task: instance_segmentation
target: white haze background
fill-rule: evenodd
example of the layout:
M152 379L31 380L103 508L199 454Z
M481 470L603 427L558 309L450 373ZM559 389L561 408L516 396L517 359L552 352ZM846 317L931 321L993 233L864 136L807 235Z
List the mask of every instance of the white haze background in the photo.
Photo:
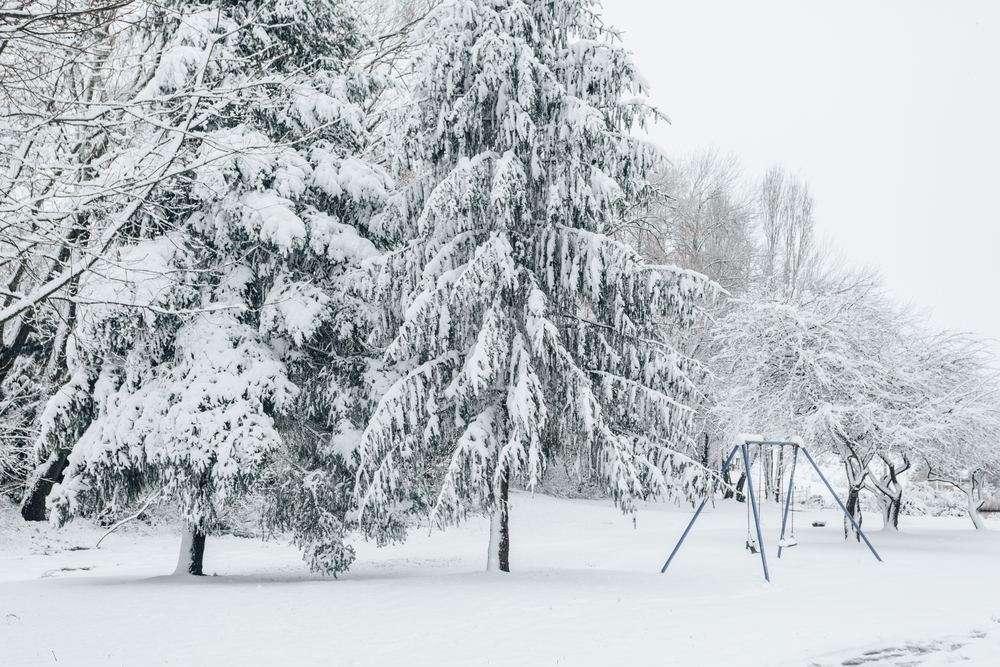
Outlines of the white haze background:
M891 292L920 309L931 308L936 326L973 331L994 340L993 349L1000 354L1000 309L997 305L1000 277L996 254L1000 244L1000 215L996 205L1000 159L1000 2L742 2L738 0L705 0L667 3L656 0L604 0L604 19L624 32L624 42L652 87L651 98L674 122L655 126L651 137L671 154L711 147L740 155L748 174L758 175L774 163L782 165L809 182L815 196L817 225L853 262L881 266Z

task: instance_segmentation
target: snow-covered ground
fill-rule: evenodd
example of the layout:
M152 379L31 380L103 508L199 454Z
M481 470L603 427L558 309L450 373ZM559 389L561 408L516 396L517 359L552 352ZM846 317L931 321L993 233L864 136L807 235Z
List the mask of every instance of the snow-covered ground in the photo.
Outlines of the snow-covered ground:
M408 543L381 549L361 543L356 565L338 581L309 575L295 550L282 542L221 537L208 539L205 568L213 577L171 577L180 538L173 531L132 523L93 548L103 531L82 521L61 531L17 521L14 508L0 505L0 665L571 665L767 665L1000 665L1000 532L976 532L967 518L902 518L902 534L883 534L877 516L868 513L865 524L885 563L878 563L863 544L844 543L840 517L832 510L802 511L795 517L798 546L774 557L779 519L777 506L766 507L763 517L772 584L763 582L759 557L745 552L746 508L731 501L707 508L666 575L658 572L691 515L691 509L659 504L642 507L634 523L607 502L557 499L520 493L513 495L511 575L484 573L489 523L477 520L444 532L415 531Z

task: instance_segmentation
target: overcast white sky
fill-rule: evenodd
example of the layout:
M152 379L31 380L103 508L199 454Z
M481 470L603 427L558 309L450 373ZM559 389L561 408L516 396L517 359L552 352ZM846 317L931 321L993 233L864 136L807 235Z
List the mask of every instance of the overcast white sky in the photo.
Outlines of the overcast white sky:
M760 174L770 165L781 164L808 182L816 199L817 224L854 262L881 266L891 292L919 307L932 309L933 320L942 327L973 331L1000 340L1000 219L997 196L1000 185L1000 2L835 1L659 0L603 0L606 22L624 31L624 41L652 88L651 99L674 123L657 125L652 138L669 153L712 147L739 154L749 174Z

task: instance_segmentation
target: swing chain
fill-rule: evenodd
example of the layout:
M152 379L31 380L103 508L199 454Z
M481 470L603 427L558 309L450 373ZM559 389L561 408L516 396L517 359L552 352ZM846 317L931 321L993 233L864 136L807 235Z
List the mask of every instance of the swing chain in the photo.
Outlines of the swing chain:
M753 523L751 517L751 503L753 503L753 498L748 491L745 496L746 500L747 518L747 529L746 548L752 555L758 553L758 546L752 531ZM748 487L750 486L751 465L748 457L745 463L746 471L745 471Z

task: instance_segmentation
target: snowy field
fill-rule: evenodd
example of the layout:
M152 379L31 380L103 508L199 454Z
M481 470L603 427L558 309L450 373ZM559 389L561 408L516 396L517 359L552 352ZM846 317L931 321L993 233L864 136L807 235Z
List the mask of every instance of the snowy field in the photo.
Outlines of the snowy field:
M309 575L295 550L283 542L221 537L208 539L204 578L172 577L180 537L172 531L133 523L93 548L102 530L80 521L61 531L19 522L14 507L0 506L0 661L1 665L602 665L870 665L1000 665L1000 532L976 532L967 518L902 518L902 534L882 534L877 515L865 515L869 536L885 561L878 564L864 545L843 542L840 517L832 510L802 511L795 517L798 546L774 557L779 518L777 506L766 507L763 516L772 584L763 582L759 557L745 552L746 509L731 501L708 507L665 576L658 572L689 518L692 510L663 504L642 507L635 525L608 502L557 499L520 493L513 496L511 575L484 573L489 523L476 520L445 532L415 531L407 544L380 549L361 543L357 564L338 581ZM825 528L808 525L825 519Z

